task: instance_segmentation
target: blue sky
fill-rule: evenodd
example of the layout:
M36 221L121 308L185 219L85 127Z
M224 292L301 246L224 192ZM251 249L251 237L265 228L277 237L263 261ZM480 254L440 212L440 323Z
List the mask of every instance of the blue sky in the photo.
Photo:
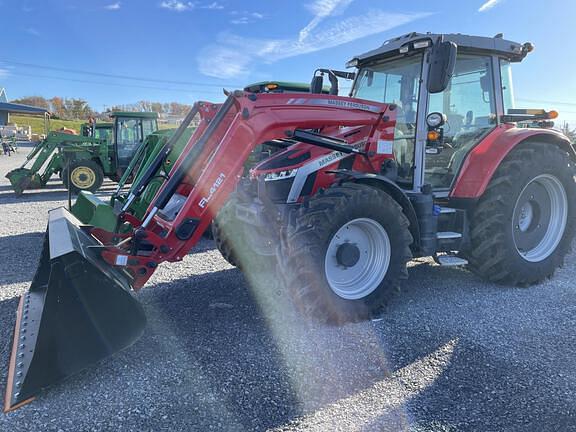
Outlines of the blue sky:
M506 38L520 42L531 41L537 48L525 61L514 68L515 90L519 106L558 108L562 119L576 127L576 55L567 29L573 28L576 5L575 0L555 0L548 2L528 2L521 0L439 0L432 1L316 0L267 1L198 0L0 0L0 31L2 43L0 54L0 85L6 88L9 99L30 95L77 97L86 98L97 111L106 106L143 100L174 101L189 103L199 99L218 101L223 99L221 88L238 88L251 82L272 79L308 82L316 67L342 68L350 57L377 47L386 39L412 31L455 32L491 36L503 32ZM91 71L99 76L72 72L67 70ZM105 74L132 77L127 79L111 77Z

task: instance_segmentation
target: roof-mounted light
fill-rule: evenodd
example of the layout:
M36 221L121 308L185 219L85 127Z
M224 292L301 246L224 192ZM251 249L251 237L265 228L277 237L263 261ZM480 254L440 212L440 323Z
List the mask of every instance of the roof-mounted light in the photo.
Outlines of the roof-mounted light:
M404 54L409 52L409 45L408 44L401 46L399 49L399 53Z
M357 67L359 63L359 62L358 58L354 58L350 60L345 64L346 69L347 68L350 68Z
M523 44L522 49L525 53L529 53L533 51L534 50L534 46L531 42L527 42Z
M413 43L414 50L415 49L419 49L428 47L431 45L431 41L427 39L428 40L417 41Z

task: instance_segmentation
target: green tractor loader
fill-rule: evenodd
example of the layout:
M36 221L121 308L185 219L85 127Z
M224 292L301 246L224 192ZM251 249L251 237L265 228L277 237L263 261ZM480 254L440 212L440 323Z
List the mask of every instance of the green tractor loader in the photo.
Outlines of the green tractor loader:
M149 112L113 112L110 116L115 121L111 123L83 124L81 136L62 132L50 132L46 138L32 150L21 167L9 172L6 176L10 181L17 196L26 190L44 188L53 174L59 174L66 188L74 192L98 190L102 184L105 176L116 182L120 179L128 167L134 155L142 144L146 137L157 130L157 113Z

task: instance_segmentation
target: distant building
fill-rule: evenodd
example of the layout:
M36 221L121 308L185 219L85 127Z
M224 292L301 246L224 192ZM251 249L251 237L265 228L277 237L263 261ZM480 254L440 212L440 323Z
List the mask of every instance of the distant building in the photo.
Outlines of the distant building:
M12 114L42 115L49 113L46 109L32 106L19 104L9 103L7 100L6 93L4 88L0 88L0 126L5 126L10 122L9 115Z

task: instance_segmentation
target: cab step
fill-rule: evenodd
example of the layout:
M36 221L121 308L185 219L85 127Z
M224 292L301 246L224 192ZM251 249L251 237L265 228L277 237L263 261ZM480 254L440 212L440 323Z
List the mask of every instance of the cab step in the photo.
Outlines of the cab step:
M444 207L440 207L440 214L451 214L456 213L456 209L454 208Z
M453 266L463 266L469 263L466 259L457 256L451 255L441 255L436 257L436 261L442 266L452 267Z
M457 232L447 231L440 231L442 232L437 232L436 237L441 240L455 239L462 238L462 234Z

